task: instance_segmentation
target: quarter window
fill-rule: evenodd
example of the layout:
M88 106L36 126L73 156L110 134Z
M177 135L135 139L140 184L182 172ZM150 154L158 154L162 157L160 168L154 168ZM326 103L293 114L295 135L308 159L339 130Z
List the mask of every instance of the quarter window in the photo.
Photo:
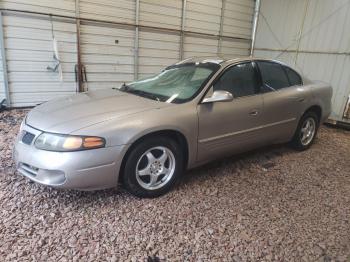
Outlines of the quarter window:
M302 85L302 81L300 75L290 68L288 67L284 67L288 76L289 80L291 86Z
M263 84L262 89L263 92L267 92L281 89L290 86L288 78L284 70L280 64L272 62L258 61L260 62L257 62L261 75Z
M233 94L234 98L252 95L256 93L256 83L255 70L250 62L249 63L245 63L233 66L226 71L219 79L214 85L214 91L221 90L227 91Z

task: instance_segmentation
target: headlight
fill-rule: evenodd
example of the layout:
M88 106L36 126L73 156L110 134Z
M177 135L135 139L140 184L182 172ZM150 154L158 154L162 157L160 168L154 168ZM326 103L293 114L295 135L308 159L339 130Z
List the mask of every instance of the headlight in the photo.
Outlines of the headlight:
M105 139L100 137L86 136L76 136L66 135L47 133L43 133L36 139L35 144L36 148L44 150L61 152L74 151L92 149L100 148L105 146Z

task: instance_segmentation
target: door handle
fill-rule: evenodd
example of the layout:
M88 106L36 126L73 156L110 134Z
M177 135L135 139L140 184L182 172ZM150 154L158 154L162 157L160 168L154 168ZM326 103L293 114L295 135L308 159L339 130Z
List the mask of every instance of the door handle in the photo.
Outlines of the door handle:
M248 114L251 116L257 116L258 114L258 110L253 110Z

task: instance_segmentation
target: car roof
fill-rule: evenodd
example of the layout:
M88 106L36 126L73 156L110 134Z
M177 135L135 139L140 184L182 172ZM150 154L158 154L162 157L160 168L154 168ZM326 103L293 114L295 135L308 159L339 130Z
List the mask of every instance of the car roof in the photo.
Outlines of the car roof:
M190 63L207 63L222 64L226 64L224 65L230 64L247 61L257 60L270 61L278 63L283 65L287 65L284 63L276 60L257 57L249 57L251 56L232 58L226 58L218 57L212 56L214 57L193 57L185 59L176 63L176 65Z
M246 56L242 57L230 58L224 58L217 56L209 56L207 57L193 57L185 59L175 64L176 65L184 64L189 63L211 63L218 64L224 67L228 66L229 65L241 62L250 61L267 61L277 63L292 69L294 71L298 73L303 79L308 79L298 70L297 70L285 63L277 60L258 57Z

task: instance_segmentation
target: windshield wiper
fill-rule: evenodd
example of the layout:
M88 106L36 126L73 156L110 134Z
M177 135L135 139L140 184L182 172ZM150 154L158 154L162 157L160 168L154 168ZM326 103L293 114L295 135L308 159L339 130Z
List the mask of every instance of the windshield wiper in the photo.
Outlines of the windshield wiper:
M130 93L138 95L143 97L150 98L150 99L160 101L160 99L154 94L149 93L141 90L134 89L130 89L126 91L129 93Z
M121 91L128 91L130 88L130 86L126 85L125 81L120 88Z
M125 92L137 95L144 97L149 98L153 100L162 101L155 95L141 90L135 89L134 89L130 86L125 84L125 81L120 88L113 88L111 89L119 90L123 92Z
M125 82L124 82L121 87L112 87L113 90L118 90L123 92L127 92L129 91L131 87L125 84Z

